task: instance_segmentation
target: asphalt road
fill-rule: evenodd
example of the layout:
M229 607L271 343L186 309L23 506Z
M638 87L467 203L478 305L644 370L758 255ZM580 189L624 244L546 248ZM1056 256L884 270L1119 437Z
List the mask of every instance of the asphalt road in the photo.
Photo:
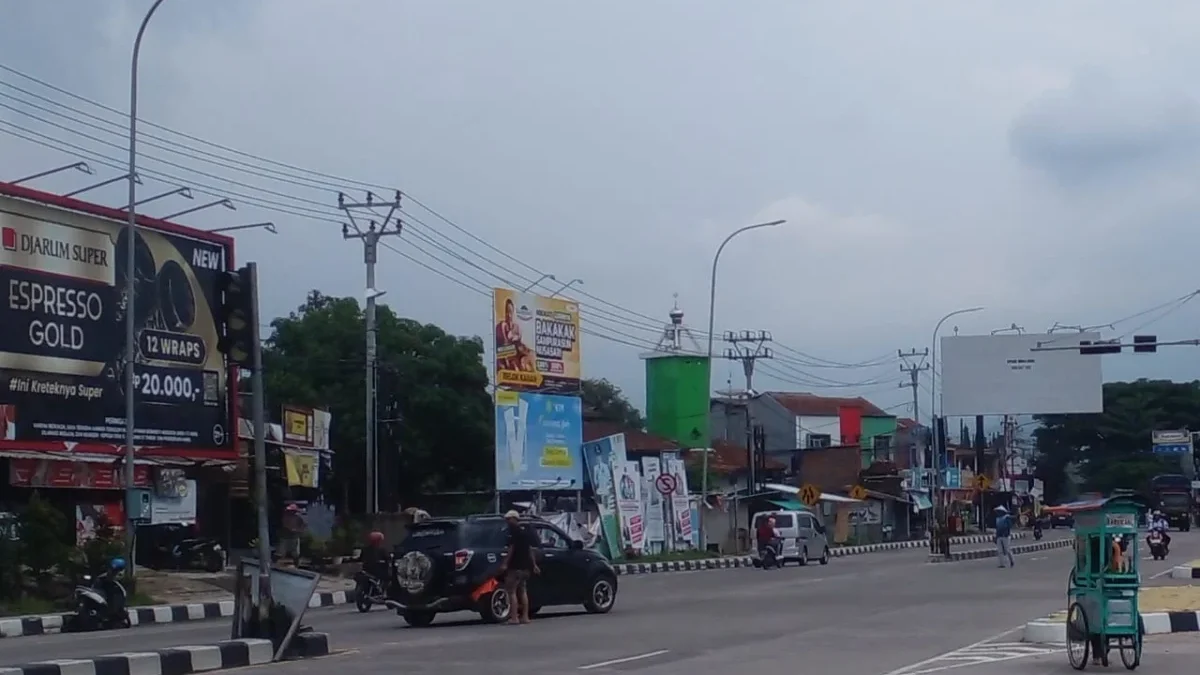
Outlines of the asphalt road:
M482 625L469 614L448 615L428 629L408 629L393 613L380 609L364 616L347 607L309 611L307 623L331 634L333 645L343 653L322 659L268 666L280 675L325 674L332 665L346 675L374 673L388 667L410 674L473 675L483 669L493 675L638 670L647 675L726 675L730 670L823 672L833 670L860 675L879 675L917 664L989 638L1012 642L1020 637L1003 634L1062 607L1071 555L1067 548L1020 556L1014 569L997 569L995 559L928 565L924 549L834 559L830 565L767 571L744 569L622 577L616 609L605 617L571 612L550 613L525 627ZM156 626L115 633L0 639L0 664L212 642L229 635L227 622ZM1200 557L1200 535L1176 535L1170 562L1142 561L1146 579L1184 561Z

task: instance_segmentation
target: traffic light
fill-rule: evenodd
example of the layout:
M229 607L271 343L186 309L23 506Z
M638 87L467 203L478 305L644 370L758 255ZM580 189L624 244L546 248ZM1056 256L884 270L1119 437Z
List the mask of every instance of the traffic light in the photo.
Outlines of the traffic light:
M1157 336L1153 335L1133 335L1134 353L1155 353L1157 349Z
M1084 340L1080 342L1080 355L1087 355L1121 354L1121 345L1119 340L1110 340L1090 341Z
M218 326L221 336L218 342L218 349L227 355L228 360L233 364L247 368L253 368L252 358L254 342L257 331L255 287L253 276L248 266L234 271L226 271L219 274L217 284Z

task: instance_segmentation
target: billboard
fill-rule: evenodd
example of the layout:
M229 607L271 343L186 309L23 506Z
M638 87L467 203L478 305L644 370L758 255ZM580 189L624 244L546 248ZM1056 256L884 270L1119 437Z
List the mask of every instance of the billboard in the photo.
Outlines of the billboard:
M628 461L627 457L624 434L616 434L583 444L581 452L587 467L587 481L592 487L599 514L601 537L597 547L609 560L619 560L623 558L621 515L618 503L616 480L616 467Z
M156 221L139 229L134 242L135 261L131 270L127 264L125 224L121 212L0 183L0 371L0 404L5 422L0 447L59 449L71 443L84 444L80 449L111 451L124 443L124 376L126 281L131 274L134 282L136 443L143 446L233 454L228 369L217 347L218 329L215 311L217 277L231 262L232 240Z
M282 421L282 439L284 443L291 446L324 450L330 449L329 438L331 422L331 414L326 411L304 406L288 405L283 405L281 417Z
M511 389L575 394L580 390L579 305L573 301L520 292L509 289L498 288L493 291L494 307L494 333L496 386Z
M495 464L496 486L498 490L581 490L583 485L582 440L582 407L581 398L524 392L497 390L495 401Z
M1009 334L942 337L940 346L941 368L940 382L943 416L1096 413L1103 411L1101 356L1081 355L1078 350L1032 351L1038 345L1059 347L1077 346L1081 340L1094 341L1101 339L1098 333Z

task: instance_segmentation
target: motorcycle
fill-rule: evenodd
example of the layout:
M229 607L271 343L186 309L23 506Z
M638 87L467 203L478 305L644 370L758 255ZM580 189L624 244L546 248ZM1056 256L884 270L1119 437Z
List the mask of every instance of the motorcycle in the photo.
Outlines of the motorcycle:
M1151 554L1155 560L1165 560L1169 552L1169 545L1166 539L1162 533L1156 531L1150 533L1147 537L1147 544Z
M759 565L763 570L776 568L780 566L779 559L779 546L778 542L774 542L758 548L759 560Z
M131 624L126 606L127 593L123 585L116 579L94 578L90 575L84 575L75 589L75 612L66 617L64 629L68 632L81 632L122 628L129 628Z
M1043 537L1043 530L1041 525L1039 521L1035 520L1033 524L1033 538L1036 540L1041 540Z
M199 567L210 573L215 573L223 571L225 567L225 555L222 547L216 539L206 538L197 538L195 539L184 539L173 546L170 553L173 568L177 570Z
M369 612L374 604L385 604L386 595L383 583L376 577L364 571L359 571L355 576L356 585L354 590L355 596L355 605L359 612L364 613Z

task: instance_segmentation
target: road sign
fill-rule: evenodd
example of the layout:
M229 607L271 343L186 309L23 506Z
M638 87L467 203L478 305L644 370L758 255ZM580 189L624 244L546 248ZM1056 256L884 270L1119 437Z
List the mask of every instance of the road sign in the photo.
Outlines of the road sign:
M990 480L986 475L978 474L974 478L974 485L976 489L981 490L985 490L989 489L990 485Z
M866 499L867 495L867 491L862 485L854 485L848 494L853 499L861 501Z
M677 485L675 476L672 474L664 474L659 475L656 479L655 482L656 489L664 496L672 494L676 489Z
M1193 446L1191 433L1187 430L1154 430L1152 434L1152 445L1154 454L1179 455L1191 454Z
M803 504L810 507L815 506L820 500L821 491L817 486L810 484L804 484L800 490L799 495Z

